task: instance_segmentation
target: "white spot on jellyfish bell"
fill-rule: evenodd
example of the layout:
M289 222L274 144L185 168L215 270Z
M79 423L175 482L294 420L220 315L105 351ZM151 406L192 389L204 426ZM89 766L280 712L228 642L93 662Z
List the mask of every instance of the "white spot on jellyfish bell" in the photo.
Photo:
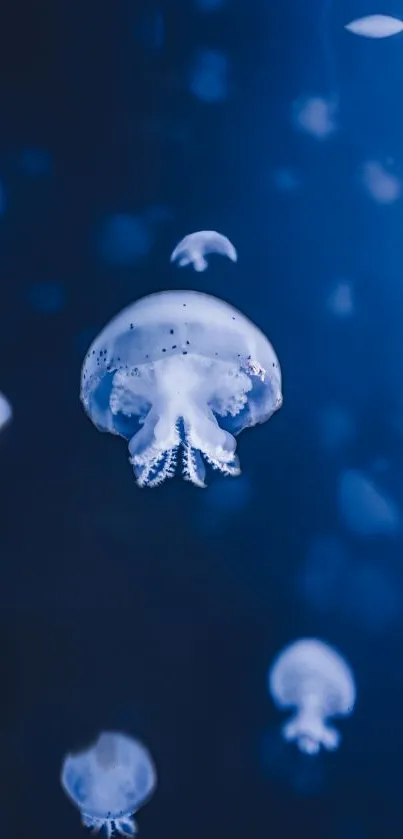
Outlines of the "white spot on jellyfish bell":
M336 650L316 639L301 639L286 647L275 660L269 672L268 680L270 693L276 705L283 708L296 707L298 712L283 728L283 735L286 741L296 741L300 750L308 754L317 754L322 746L328 750L336 750L340 741L340 733L327 722L327 717L351 714L355 703L356 689L352 673L348 665Z
M225 475L237 476L240 472L235 436L245 428L267 421L282 403L280 366L272 346L263 333L241 313L225 302L209 295L192 291L168 291L147 296L125 309L104 328L89 348L82 368L81 397L85 410L98 429L125 437L129 442L130 460L139 486L156 486L175 474L179 452L181 453L183 477L199 487L204 487L205 469L203 460Z
M155 767L148 751L140 742L124 734L113 732L102 732L92 746L86 750L77 754L68 754L63 761L61 776L61 784L68 797L80 811L83 825L97 831L104 829L109 838L116 832L124 836L132 836L138 831L133 815L149 798L155 789L157 782Z
M171 262L178 262L179 266L182 267L192 264L195 270L199 272L204 271L208 266L205 256L212 253L216 253L226 256L233 262L237 262L237 251L227 237L215 231L206 230L193 233L184 237L175 248L172 253L170 258Z
M390 37L403 31L403 22L396 18L389 16L380 14L376 14L354 20L345 26L345 29L352 33L366 38L379 39Z

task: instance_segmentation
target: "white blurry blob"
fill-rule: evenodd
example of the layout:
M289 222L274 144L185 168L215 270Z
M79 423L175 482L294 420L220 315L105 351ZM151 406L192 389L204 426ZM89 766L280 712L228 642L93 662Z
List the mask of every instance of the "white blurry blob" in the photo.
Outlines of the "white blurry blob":
M286 647L275 660L269 672L269 690L276 705L282 708L297 707L296 715L284 725L282 732L286 741L296 741L300 750L308 754L317 754L322 746L331 751L338 747L340 740L340 733L328 723L327 719L332 716L350 715L355 703L356 691L352 673L348 665L336 650L316 639L301 639Z
M367 38L378 39L390 37L403 31L403 21L387 15L376 14L354 20L345 26L345 29L354 34Z
M137 831L136 823L132 817L151 795L155 789L157 781L155 768L148 750L138 741L124 734L113 732L102 732L92 746L86 750L77 754L68 754L63 761L61 776L61 784L68 797L80 811L83 825L97 831L104 829L109 838L116 832L125 836L133 836Z
M205 256L212 253L216 253L228 257L232 262L237 262L237 252L228 238L215 231L205 230L193 233L184 237L175 248L172 253L170 258L171 262L178 262L179 266L184 267L191 263L196 271L201 272L205 270L208 266Z
M352 288L350 282L342 281L337 283L328 298L327 303L327 307L336 317L345 318L351 316L354 311L354 305Z
M397 533L400 528L400 514L396 503L379 489L374 482L361 471L354 469L346 469L340 475L338 485L338 504L340 516L347 530L359 537L371 537L381 535L388 536Z
M188 82L190 92L199 99L207 103L215 103L223 100L227 97L228 89L228 61L225 55L218 51L210 49L204 49L196 51L189 73L189 78Z
M274 171L273 176L273 182L277 189L283 192L288 193L294 192L301 186L301 182L298 176L294 173L292 169L283 167L285 168L280 168Z
M38 177L49 174L53 167L53 163L51 155L46 149L32 147L30 148L25 148L20 154L18 162L19 168L27 175L31 177Z
M273 348L263 333L241 313L225 302L209 295L191 291L168 291L145 297L121 312L100 333L88 350L82 369L81 397L85 410L98 429L120 435L129 440L130 460L139 486L156 486L175 474L180 451L183 477L199 487L204 487L205 469L203 460L225 475L237 476L240 472L235 436L245 428L267 421L282 404L280 367Z
M351 441L355 433L355 426L351 415L345 407L335 404L324 407L320 413L318 425L319 431L319 440L323 449L329 453L339 452L345 445Z
M311 97L303 97L294 102L292 108L292 121L297 129L313 136L318 140L324 140L334 133L337 128L335 119L337 110L337 106L335 102L329 99L317 96Z
M153 232L143 219L139 216L124 214L116 214L111 216L103 223L99 232L98 246L101 259L109 265L122 266L130 266L148 254L152 247L154 236Z
M0 431L11 421L12 417L12 409L11 405L4 395L0 391Z
M56 282L46 282L32 284L28 291L28 301L31 308L35 311L42 314L56 314L62 310L66 299L66 293L63 284Z
M363 186L373 199L380 204L392 204L400 198L402 190L401 183L397 177L391 173L380 163L376 161L367 161L363 166L361 172L361 178Z
M297 579L298 594L310 608L319 615L334 616L342 616L342 621L349 620L353 626L359 625L367 631L378 633L389 629L400 620L403 612L403 599L400 586L389 569L351 556L345 545L339 540L329 535L315 538L309 549L306 560Z

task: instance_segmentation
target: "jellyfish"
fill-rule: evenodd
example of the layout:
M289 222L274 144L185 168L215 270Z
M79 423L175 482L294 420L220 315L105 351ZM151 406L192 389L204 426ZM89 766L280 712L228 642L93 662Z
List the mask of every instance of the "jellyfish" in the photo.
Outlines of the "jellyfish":
M0 392L0 430L2 429L11 421L13 412L11 405L6 397Z
M125 836L132 836L138 831L133 816L152 794L157 782L155 767L148 751L140 742L124 734L113 732L102 732L94 744L88 749L77 754L67 754L63 762L61 774L61 784L68 797L80 811L83 825L97 832L103 828L110 838L115 832Z
M345 25L345 29L354 34L364 37L376 39L380 39L390 37L403 31L403 22L400 20L391 16L380 14L374 14L353 21Z
M200 231L185 236L174 249L171 255L171 262L175 262L179 260L179 266L182 267L192 264L196 271L201 272L207 268L208 264L205 258L206 254L217 253L226 256L233 262L237 262L237 254L236 250L228 238L215 231Z
M267 421L282 403L280 366L272 346L262 332L240 312L225 302L209 295L192 291L167 291L147 296L122 311L101 332L89 348L83 364L81 382L81 398L87 414L98 429L122 436L129 441L130 460L139 486L156 486L175 474L178 456L181 452L183 477L197 486L204 487L205 469L203 458L210 466L228 476L240 475L235 438L244 428Z
M283 728L283 735L286 741L295 741L302 752L313 755L318 753L321 746L329 750L337 750L340 740L341 734L327 722L327 717L349 715L352 711L355 703L356 691L353 675L348 665L336 650L316 639L302 639L293 643L280 653L271 667L268 678L269 690L275 703L281 707L297 707L297 713Z

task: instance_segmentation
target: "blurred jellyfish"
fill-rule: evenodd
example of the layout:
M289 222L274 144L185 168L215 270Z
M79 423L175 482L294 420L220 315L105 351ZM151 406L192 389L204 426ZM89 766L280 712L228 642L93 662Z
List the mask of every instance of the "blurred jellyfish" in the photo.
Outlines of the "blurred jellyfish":
M327 452L332 453L338 452L344 446L353 438L355 431L354 422L350 413L343 406L335 405L327 405L320 413L319 418L319 440L321 445Z
M376 487L372 480L358 470L352 469L345 469L339 478L338 491L338 499L339 511L344 524L348 530L358 536L392 535L400 529L400 516L399 511L395 503Z
M215 11L223 7L225 0L195 0L195 4L197 9L202 12L208 12Z
M50 154L46 149L33 147L24 149L21 153L18 161L20 169L27 175L31 177L38 177L49 174L52 168L52 159Z
M32 309L38 313L47 314L55 314L61 311L65 303L65 291L64 286L60 283L55 282L53 283L36 283L31 286L28 291L28 301Z
M344 588L348 580L348 573L352 566L347 550L343 543L331 536L319 536L314 539L309 548L304 566L300 570L297 578L298 594L306 600L310 608L322 614L341 607L344 601Z
M337 283L337 284L331 293L327 301L327 307L336 317L345 318L351 316L354 312L354 305L353 294L351 284L345 281Z
M199 99L207 103L213 103L221 101L226 98L228 89L228 61L224 54L218 51L210 49L197 50L189 74L189 89L191 93Z
M99 250L101 258L110 265L123 266L130 266L148 254L152 246L153 235L149 228L141 217L124 214L115 214L106 220L101 228L99 238Z
M379 633L388 629L399 621L402 614L403 599L398 582L390 568L374 564L351 555L344 544L334 537L317 537L310 546L306 560L297 578L298 597L302 597L310 609L321 615L331 616L336 619L341 615L343 622L348 619L355 627L360 626L367 632Z
M85 410L98 429L123 436L128 440L131 462L139 486L156 486L175 474L179 447L182 454L183 477L200 487L204 487L205 469L203 458L214 468L227 475L236 476L240 471L235 438L243 429L267 421L282 403L280 366L272 346L262 332L241 313L223 301L208 295L192 291L168 291L145 297L124 310L105 327L89 348L82 368L81 397Z
M336 130L337 126L335 120L337 106L334 100L316 96L302 98L293 103L292 112L292 120L296 128L315 137L317 140L324 140L330 136Z
M4 215L6 208L6 194L4 185L0 180L0 216Z
M356 35L376 39L390 37L403 31L403 21L387 15L375 14L355 20L345 26L345 29Z
M61 784L68 797L80 811L83 825L97 831L104 829L110 838L115 832L125 836L133 836L137 831L137 825L132 817L149 798L155 789L157 781L155 768L148 750L139 742L126 735L114 732L102 732L92 746L86 750L77 754L68 754L63 761L61 776Z
M277 189L285 193L295 192L301 185L301 181L297 174L290 168L283 167L275 170L273 174L273 183Z
M171 262L178 262L180 267L185 267L191 263L196 271L201 272L205 270L208 266L205 256L212 253L217 253L226 256L233 262L237 262L237 253L234 247L228 238L218 232L206 230L193 233L184 237L175 248L171 255Z
M356 695L355 683L350 668L336 650L316 639L301 639L285 648L274 661L269 673L269 689L274 702L280 707L297 707L297 713L283 728L283 735L286 741L296 741L300 750L308 754L317 754L322 746L331 751L338 747L340 740L340 733L327 723L327 718L332 716L349 715L354 707Z
M12 409L11 405L4 395L0 392L0 431L11 421L12 417Z
M160 52L163 46L165 37L165 29L163 16L160 10L150 9L146 9L136 21L134 28L135 39L141 42L146 51L150 53L156 53Z
M401 197L401 184L398 178L390 172L380 163L376 161L367 161L363 166L361 172L362 182L364 187L372 198L379 204L392 204Z

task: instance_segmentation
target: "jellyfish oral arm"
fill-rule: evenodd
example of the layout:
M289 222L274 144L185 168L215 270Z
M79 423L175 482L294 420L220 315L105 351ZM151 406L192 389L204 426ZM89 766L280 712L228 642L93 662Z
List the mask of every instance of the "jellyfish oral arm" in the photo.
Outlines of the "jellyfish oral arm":
M116 834L129 837L135 836L137 832L137 825L135 821L132 817L126 816L122 818L115 818L105 819L93 817L86 815L82 815L82 821L83 825L88 828L94 833L99 833L101 830L105 832L108 839L110 839Z
M129 442L129 451L137 482L141 486L156 486L175 474L179 449L182 448L182 470L185 479L200 487L204 487L205 470L203 459L214 468L227 475L235 476L240 474L239 463L235 454L236 440L231 434L221 428L208 401L214 389L205 370L202 377L196 362L177 355L155 373L162 378L158 388L158 397L144 420L142 427ZM244 404L241 398L235 405L235 412Z
M300 749L305 752L313 754L319 751L321 746L331 751L338 747L340 740L340 735L338 731L323 720L319 711L308 707L303 707L292 720L285 724L283 731L284 738L288 741L296 741Z

